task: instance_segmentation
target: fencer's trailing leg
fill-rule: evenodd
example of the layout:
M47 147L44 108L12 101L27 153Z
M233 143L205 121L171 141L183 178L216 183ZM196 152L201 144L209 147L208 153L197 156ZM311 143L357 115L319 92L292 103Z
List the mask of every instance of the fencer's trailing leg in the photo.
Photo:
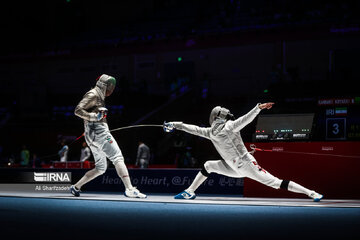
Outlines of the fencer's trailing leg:
M95 168L87 172L86 173L75 185L72 185L70 189L72 194L77 197L80 196L80 191L82 186L92 180L98 176L103 174L106 171L99 170Z
M289 181L288 186L288 190L292 192L298 193L302 193L305 194L311 198L316 202L320 201L323 197L324 196L314 191L312 191L292 181Z

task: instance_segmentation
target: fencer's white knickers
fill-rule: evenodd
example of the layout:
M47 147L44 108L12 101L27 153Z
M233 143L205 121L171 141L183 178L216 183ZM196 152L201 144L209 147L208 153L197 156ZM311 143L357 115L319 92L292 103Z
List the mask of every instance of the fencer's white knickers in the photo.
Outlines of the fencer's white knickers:
M103 122L92 122L84 121L85 135L85 139L93 154L95 162L95 168L100 171L105 171L107 168L107 158L115 165L120 161L124 161L122 153L116 141L111 134L108 127L107 123Z
M250 154L246 154L242 159L237 158L232 161L218 160L211 161L207 161L204 165L205 168L208 173L215 173L227 176L236 178L240 178L247 177L273 188L279 189L281 184L282 180L274 176L268 172L264 169L260 167L254 157Z

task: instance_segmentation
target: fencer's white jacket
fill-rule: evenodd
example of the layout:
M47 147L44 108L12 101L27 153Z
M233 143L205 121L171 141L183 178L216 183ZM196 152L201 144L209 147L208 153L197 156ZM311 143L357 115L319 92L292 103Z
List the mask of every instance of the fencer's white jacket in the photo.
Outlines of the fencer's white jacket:
M105 107L105 99L106 85L106 81L108 81L109 76L104 74L103 74L99 80L97 81L96 86L89 91L84 95L82 99L76 107L74 112L76 116L77 116L83 119L85 123L90 122L98 122L97 117L97 113L99 112L99 108L104 107ZM99 122L107 123L106 118L102 118Z
M217 119L213 122L212 126L207 128L189 124L186 124L182 122L172 122L175 128L186 132L195 135L209 139L213 144L222 158L226 161L232 161L236 159L242 159L246 160L245 156L249 153L244 143L240 134L240 130L253 121L260 112L259 103L255 107L246 114L240 117L235 120L230 120L226 121L221 119Z

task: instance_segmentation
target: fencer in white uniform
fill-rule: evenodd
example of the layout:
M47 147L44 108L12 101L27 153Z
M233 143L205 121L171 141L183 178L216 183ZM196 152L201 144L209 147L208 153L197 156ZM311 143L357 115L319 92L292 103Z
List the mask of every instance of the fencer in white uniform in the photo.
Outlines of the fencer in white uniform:
M75 109L75 115L83 119L85 131L84 136L88 146L89 146L93 155L95 162L95 168L89 171L75 184L71 186L71 193L75 196L80 196L80 190L82 186L98 176L104 174L107 168L107 158L114 164L115 168L125 187L124 196L136 198L146 198L146 195L141 193L139 190L132 186L127 168L121 151L116 141L113 137L109 130L106 118L107 118L107 110L105 107L105 98L111 95L115 88L116 84L116 80L114 77L104 74L103 74L97 79L96 86L86 93Z
M194 125L186 124L182 122L174 122L164 123L164 131L170 132L176 129L195 135L209 139L213 144L220 155L224 159L207 161L204 165L202 169L197 175L189 188L175 196L175 199L195 199L196 195L194 191L206 180L210 173L215 173L231 177L238 178L247 177L273 188L277 189L282 188L293 192L306 194L315 201L320 201L323 196L292 181L284 180L279 179L260 167L253 155L249 153L240 135L240 130L253 121L263 108L270 109L274 103L264 103L258 104L246 114L234 120L232 115L228 109L218 106L211 111L209 122L211 127L199 127Z

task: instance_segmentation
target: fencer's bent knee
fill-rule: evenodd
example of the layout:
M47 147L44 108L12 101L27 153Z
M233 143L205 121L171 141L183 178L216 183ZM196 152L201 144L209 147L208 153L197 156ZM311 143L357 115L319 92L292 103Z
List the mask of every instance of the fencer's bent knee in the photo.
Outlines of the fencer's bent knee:
M96 169L98 173L98 175L100 175L104 174L106 170L104 169L100 169L96 168Z
M209 174L213 171L212 164L214 164L210 161L207 161L203 166L204 172L205 170L207 174Z
M95 165L95 169L97 170L98 174L99 175L100 175L104 174L106 170L106 166L100 165Z
M124 158L121 156L122 157L117 157L112 161L114 165L115 165L119 163L124 162Z
M205 166L205 165L207 162L202 166L201 173L206 177L208 177L210 173L208 172Z

